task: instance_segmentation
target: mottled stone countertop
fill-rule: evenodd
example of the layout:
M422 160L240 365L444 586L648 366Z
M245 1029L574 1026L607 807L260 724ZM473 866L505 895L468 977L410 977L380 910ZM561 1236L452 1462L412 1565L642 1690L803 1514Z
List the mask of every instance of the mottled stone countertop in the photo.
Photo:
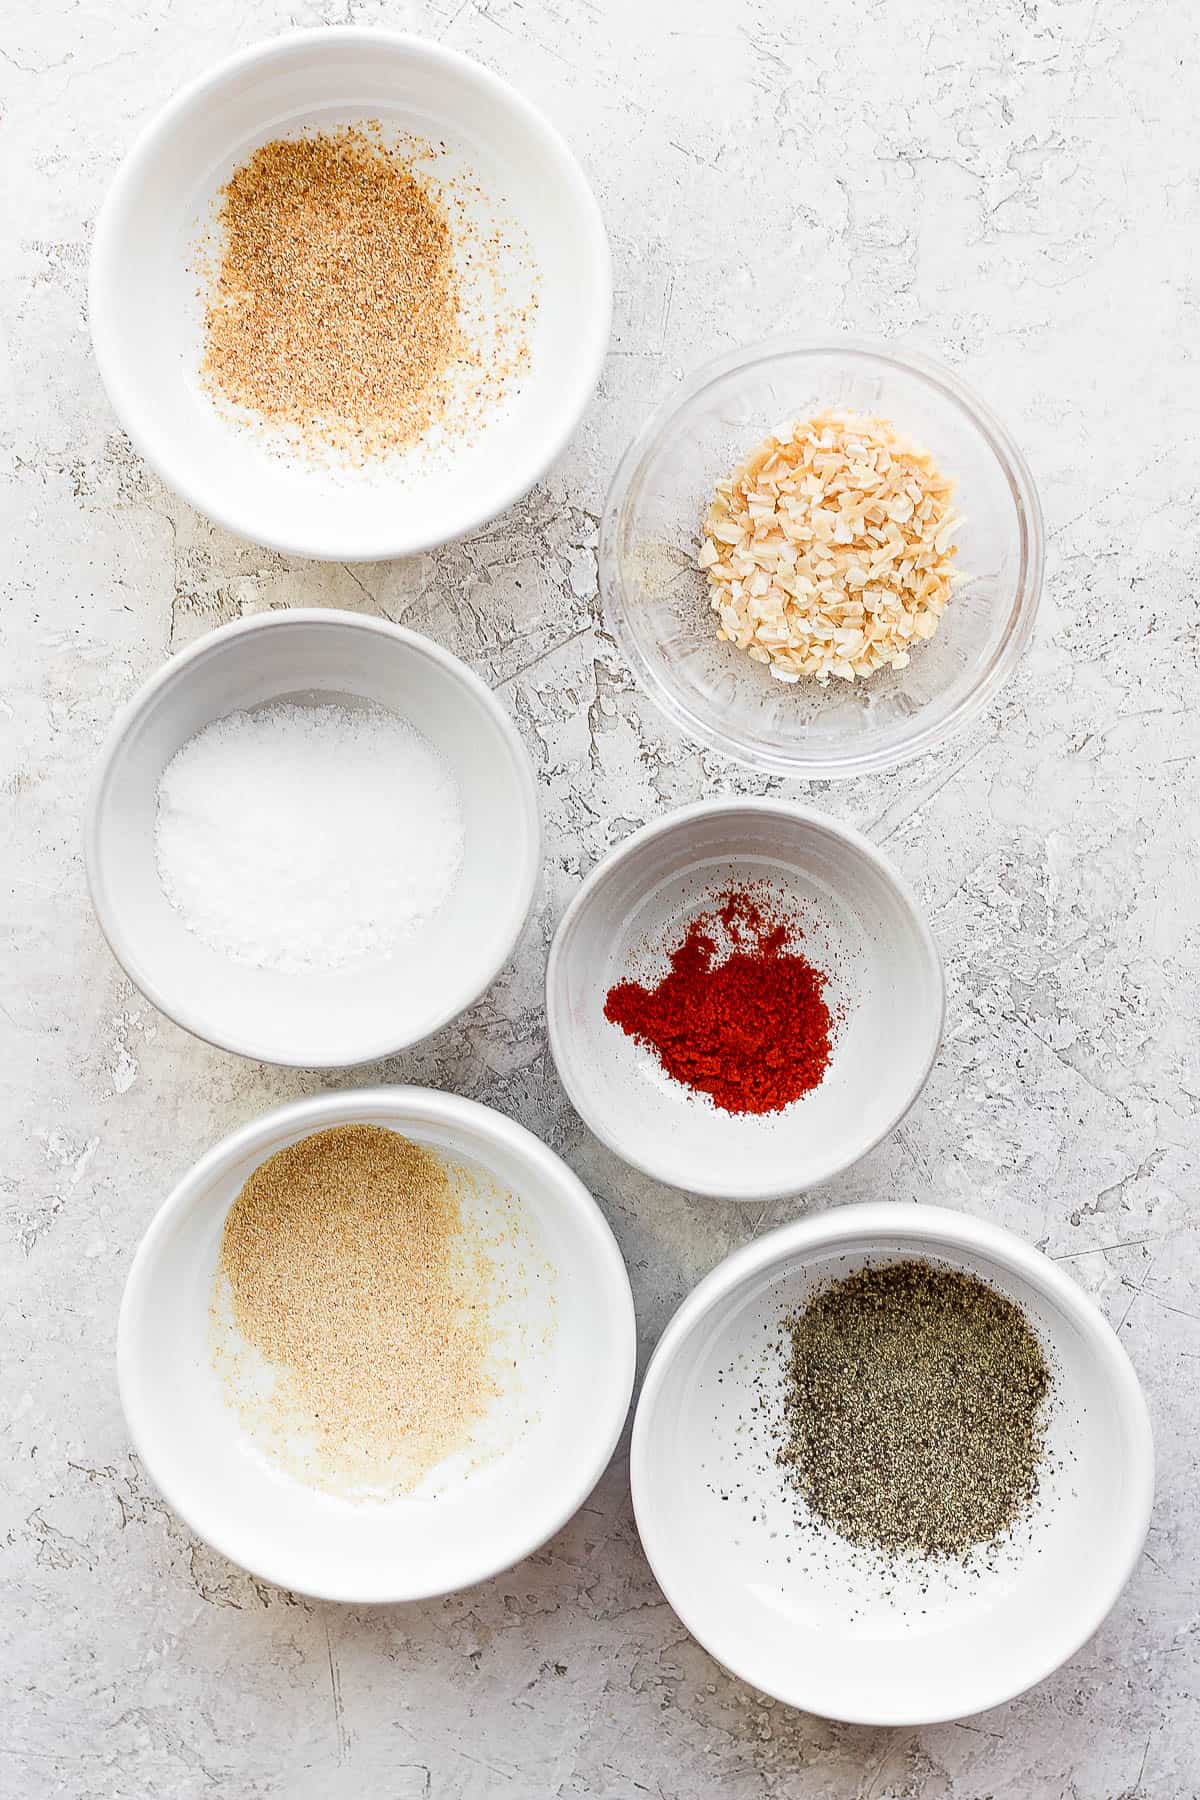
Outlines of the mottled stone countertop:
M1181 1800L1200 1791L1197 1436L1200 1321L1196 1224L1200 740L1197 497L1200 486L1200 167L1193 113L1200 13L1136 0L867 0L810 8L756 0L50 0L7 10L0 49L5 205L0 312L11 367L3 411L3 605L0 611L3 1398L0 1790L19 1799L566 1799L813 1800ZM921 1731L859 1731L786 1710L730 1678L691 1640L659 1593L637 1545L622 1455L578 1517L541 1553L502 1578L447 1601L370 1612L306 1602L248 1577L192 1539L166 1510L129 1451L111 1354L120 1289L142 1229L175 1177L218 1135L324 1078L245 1064L182 1035L121 978L90 915L80 853L80 799L113 708L170 652L235 616L295 604L347 607L405 622L466 657L512 708L538 770L550 845L534 931L468 1019L413 1053L353 1077L445 1085L514 1114L558 1149L599 1197L631 1267L644 1358L681 1295L729 1249L798 1210L703 1203L639 1178L600 1147L566 1104L547 1054L540 984L551 928L586 870L637 823L704 794L768 788L673 736L642 702L597 617L595 543L606 478L652 398L719 349L784 329L887 337L943 356L1002 412L1032 462L1048 519L1049 576L1033 649L990 713L946 754L808 796L885 845L915 886L948 962L949 1031L926 1094L891 1140L801 1209L870 1198L923 1198L1002 1221L1061 1259L1107 1312L1142 1377L1158 1431L1159 1489L1147 1551L1125 1595L1092 1643L1041 1688L985 1716ZM568 454L525 503L460 545L404 563L349 567L293 562L217 531L159 484L118 429L89 352L84 293L90 225L124 146L172 90L238 46L298 23L405 24L474 54L520 85L566 132L595 184L613 241L617 311L600 389Z

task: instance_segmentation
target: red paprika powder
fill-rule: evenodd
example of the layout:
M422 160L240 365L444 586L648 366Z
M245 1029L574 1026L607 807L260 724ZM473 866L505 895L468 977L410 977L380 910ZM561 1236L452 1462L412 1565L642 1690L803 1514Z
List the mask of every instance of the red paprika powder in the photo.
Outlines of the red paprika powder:
M792 946L798 930L754 887L734 887L719 895L717 906L693 919L681 941L669 952L669 972L652 988L627 979L608 990L604 1016L654 1052L667 1073L733 1114L763 1114L780 1110L819 1084L831 1058L833 1020L823 996L827 978Z

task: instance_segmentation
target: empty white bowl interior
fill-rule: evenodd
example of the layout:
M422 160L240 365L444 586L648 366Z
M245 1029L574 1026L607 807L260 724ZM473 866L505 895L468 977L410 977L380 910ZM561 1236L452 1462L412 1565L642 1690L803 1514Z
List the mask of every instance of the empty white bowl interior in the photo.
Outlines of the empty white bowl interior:
M1094 1337L1038 1286L984 1251L947 1251L901 1232L868 1246L873 1265L921 1254L987 1280L1023 1307L1048 1352L1056 1382L1040 1501L1009 1543L964 1565L916 1563L897 1575L827 1531L808 1536L796 1528L797 1503L787 1492L754 1406L763 1393L774 1417L782 1388L779 1359L759 1356L775 1323L823 1283L860 1267L868 1251L849 1226L843 1239L754 1273L715 1300L672 1347L660 1382L648 1382L635 1427L634 1490L639 1527L657 1576L685 1623L715 1656L762 1690L819 1714L869 1723L908 1723L960 1716L1000 1702L1045 1675L1078 1646L1116 1596L1141 1539L1148 1445L1116 1388Z
M687 730L760 767L838 772L862 757L877 767L910 753L917 734L939 733L998 664L1032 601L1033 528L1008 456L968 403L934 377L882 353L848 347L794 348L766 346L678 397L614 488L605 530L607 600L624 646L651 693ZM931 641L915 646L907 669L880 671L865 681L782 684L735 646L717 641L704 578L695 566L703 519L716 486L771 430L832 407L883 415L934 455L943 472L958 479L957 503L966 520L958 535L960 568L971 578L955 595Z
M590 393L608 326L608 275L602 228L581 177L552 134L485 71L429 46L380 33L329 31L281 40L214 79L163 122L119 177L99 234L92 289L92 333L115 406L146 456L199 507L259 540L318 554L385 555L408 543L440 543L500 508L532 481L569 432ZM478 202L481 221L514 222L505 242L527 241L537 276L531 285L525 254L503 261L504 279L515 299L537 292L529 368L470 443L458 436L440 456L421 448L358 471L280 453L277 444L225 418L199 382L203 306L194 262L224 182L258 146L273 139L377 119L387 134L410 133L441 147L433 172L446 179L473 173L486 198Z
M745 1199L798 1191L853 1161L891 1128L907 1108L928 1072L942 1032L942 980L937 958L906 897L881 867L823 821L783 812L740 807L686 816L607 859L560 931L551 960L548 1001L554 1054L569 1095L588 1123L613 1149L661 1179L686 1189ZM802 953L830 978L824 994L832 1012L841 1014L830 1064L819 1086L777 1114L738 1116L722 1110L667 1076L654 1054L603 1017L606 993L652 955L651 970L667 971L665 950L680 938L688 919L725 886L759 880L787 898L803 925Z
M213 636L199 656L185 657L134 714L118 743L96 795L91 838L91 882L101 922L126 970L158 1006L199 1035L267 1062L333 1067L366 1059L412 1043L475 999L510 951L525 916L536 877L538 830L531 774L522 751L466 672L415 637L330 618L304 618L281 614L260 628ZM457 779L465 821L464 861L458 880L441 909L400 942L391 956L370 956L328 971L292 973L236 962L195 935L163 894L156 866L155 825L159 776L175 752L210 721L283 698L316 703L368 699L397 712L427 738Z
M549 1152L488 1128L486 1109L464 1105L463 1116L448 1120L419 1100L349 1095L319 1102L308 1118L290 1106L242 1152L190 1177L153 1225L130 1278L122 1314L119 1353L123 1400L135 1442L161 1492L193 1528L229 1558L281 1585L334 1598L369 1600L412 1597L445 1591L505 1568L564 1523L602 1471L625 1417L633 1381L633 1309L619 1252L591 1199ZM466 1451L431 1471L415 1491L395 1499L355 1501L308 1486L267 1458L242 1426L211 1364L209 1306L225 1214L246 1179L266 1157L314 1131L349 1122L380 1124L486 1174L519 1200L522 1229L505 1282L515 1296L509 1328L518 1362Z

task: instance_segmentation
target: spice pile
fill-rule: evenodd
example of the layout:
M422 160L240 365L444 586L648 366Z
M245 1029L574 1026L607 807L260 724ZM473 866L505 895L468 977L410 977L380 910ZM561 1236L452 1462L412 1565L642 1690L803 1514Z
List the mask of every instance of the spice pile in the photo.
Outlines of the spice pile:
M296 1465L296 1442L307 1443L303 1474L310 1483L337 1491L410 1489L436 1464L463 1447L496 1392L489 1370L488 1257L465 1227L459 1195L447 1169L431 1153L387 1129L357 1124L320 1132L270 1157L247 1181L225 1220L213 1305L214 1357L229 1397L254 1437L288 1467ZM224 1311L234 1329L269 1365L275 1381L265 1395L246 1379L244 1356L229 1349Z
M441 164L437 151L420 139L386 142L376 121L261 145L221 189L214 247L198 254L204 301L201 379L214 398L236 409L239 416L285 432L291 445L317 458L331 451L353 464L409 449L437 426L469 433L529 359L529 326L537 299L521 273L511 294L507 280L526 260L517 227L495 223L481 189L465 177L441 182L421 165Z
M447 371L459 348L458 303L450 228L444 211L408 165L355 128L263 145L234 174L223 190L219 221L225 247L205 316L204 380L231 400L272 420L339 444L354 436L375 451L405 446L421 436L445 401Z
M1002 1536L1033 1502L1044 1452L1044 1407L1051 1381L1039 1340L1017 1305L977 1278L915 1259L857 1272L828 1286L785 1322L787 1372L780 1463L817 1518L852 1543L888 1554L932 1558L959 1557Z
M823 995L827 979L794 947L799 930L765 889L754 884L726 889L712 908L693 917L682 939L669 952L669 972L652 987L627 979L608 990L604 1017L654 1052L667 1074L732 1114L765 1114L780 1111L820 1083L831 1056L834 1022Z
M957 584L965 578L955 570L955 532L962 522L953 508L953 483L938 471L930 455L899 434L886 419L827 411L766 438L718 488L705 521L699 564L706 575L719 638L734 643L786 684L810 675L823 684L833 676L852 682L886 667L904 669L912 646L932 636Z
M205 727L177 752L159 777L155 854L162 889L191 931L235 960L294 973L334 968L370 954L386 956L444 904L461 872L465 827L457 782L430 744L405 720L381 707L276 702L250 713L238 711Z

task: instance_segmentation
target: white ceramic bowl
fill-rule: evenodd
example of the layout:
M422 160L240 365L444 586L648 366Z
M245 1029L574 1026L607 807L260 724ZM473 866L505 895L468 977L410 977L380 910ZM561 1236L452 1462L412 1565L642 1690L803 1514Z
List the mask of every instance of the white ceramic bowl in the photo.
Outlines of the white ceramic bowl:
M547 1008L552 1052L568 1096L591 1129L616 1153L659 1180L695 1192L751 1202L796 1193L835 1176L877 1144L905 1116L928 1076L941 1041L945 987L937 948L907 885L891 863L861 834L812 808L774 799L738 799L690 805L640 829L602 860L569 905L553 941L547 972ZM827 1002L846 1007L827 1072L818 1087L778 1114L733 1116L667 1077L654 1056L603 1017L604 997L644 949L668 945L699 900L729 883L765 877L803 912L806 955L828 975Z
M95 353L114 409L140 452L191 504L235 532L285 551L321 558L365 560L405 555L447 541L498 515L532 486L564 448L592 394L607 346L611 311L611 262L600 213L586 181L562 138L532 106L488 69L438 44L387 30L349 27L294 32L240 52L175 96L140 135L113 182L96 224L88 306ZM298 456L280 457L250 431L225 421L198 383L202 322L196 275L189 270L220 187L255 148L275 137L369 119L440 145L438 169L473 172L503 218L515 219L529 240L539 273L530 365L513 394L472 443L455 443L448 458L408 457L380 472L328 471Z
M347 1066L396 1052L421 1040L475 1001L493 980L516 943L530 907L541 863L536 788L528 755L507 712L463 662L422 636L390 623L350 613L298 609L261 615L220 628L172 659L145 683L113 721L85 820L85 853L93 904L112 950L143 994L181 1026L219 1047L275 1064L308 1067ZM457 884L438 913L386 957L372 956L329 971L288 973L231 960L190 931L163 894L155 864L157 781L172 755L209 721L283 697L331 700L348 696L372 700L407 718L433 745L458 780L465 823L464 863Z
M613 1235L591 1196L560 1160L521 1126L472 1101L423 1089L396 1087L325 1095L276 1109L217 1143L185 1176L156 1215L134 1259L121 1306L117 1353L121 1397L133 1442L155 1485L188 1526L222 1554L270 1582L322 1598L365 1603L415 1599L464 1587L503 1570L535 1550L572 1516L604 1471L627 1415L635 1366L634 1314L627 1274ZM225 1214L247 1177L265 1158L310 1133L349 1122L381 1125L482 1170L517 1196L552 1273L556 1331L520 1365L521 1405L531 1421L482 1466L466 1465L398 1500L355 1502L306 1486L269 1464L248 1439L210 1363L209 1304Z
M1125 1352L1098 1310L1058 1266L1005 1229L936 1207L880 1204L839 1209L783 1227L728 1257L691 1293L667 1327L649 1366L636 1412L631 1459L633 1501L644 1548L666 1597L697 1640L739 1677L786 1703L829 1717L871 1725L913 1725L957 1718L1000 1704L1044 1678L1082 1646L1111 1609L1142 1551L1153 1498L1153 1446L1145 1402ZM1048 1351L1057 1382L1047 1442L1062 1466L1043 1478L1041 1501L1028 1524L973 1572L943 1569L885 1579L878 1564L825 1535L808 1545L769 1454L755 1454L763 1419L739 1435L737 1426L764 1395L751 1374L771 1326L820 1284L862 1265L922 1256L989 1281L1023 1307ZM723 1502L719 1493L737 1482L745 1493Z

